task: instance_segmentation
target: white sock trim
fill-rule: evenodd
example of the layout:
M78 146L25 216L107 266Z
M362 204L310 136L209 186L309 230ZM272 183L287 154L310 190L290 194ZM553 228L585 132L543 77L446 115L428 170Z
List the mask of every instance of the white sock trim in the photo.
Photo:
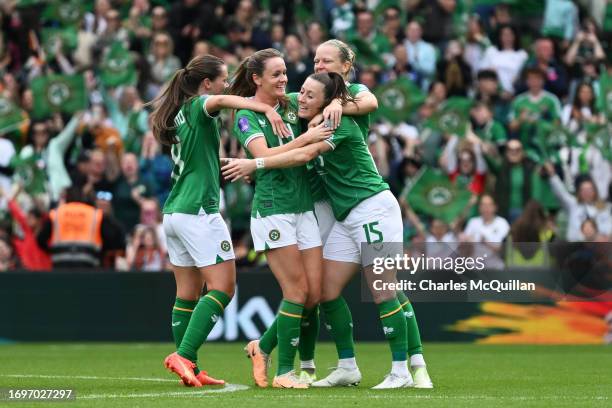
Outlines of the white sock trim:
M357 365L355 357L351 357L353 358L338 359L338 368L353 369L357 369Z
M300 362L300 368L303 369L316 369L314 360L305 360Z
M426 366L426 364L424 358L422 354L415 354L410 357L410 363L411 367L422 367Z
M401 377L406 377L410 376L410 372L409 374L407 359L402 361L392 361L392 364L391 373L397 375Z

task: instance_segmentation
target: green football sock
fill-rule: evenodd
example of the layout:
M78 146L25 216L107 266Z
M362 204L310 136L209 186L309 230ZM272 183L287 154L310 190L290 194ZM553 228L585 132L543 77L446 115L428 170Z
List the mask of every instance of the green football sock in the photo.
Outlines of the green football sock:
M318 338L320 325L319 312L319 307L316 306L312 309L304 309L303 318L301 322L301 326L300 339L298 349L301 361L313 360L314 358L316 342Z
M326 302L321 303L321 309L325 312L326 325L336 345L338 355L339 359L352 358L355 356L354 349L352 316L348 306L344 298L341 296L336 299Z
M408 353L410 356L423 353L423 349L421 341L419 329L413 307L403 291L397 291L397 296L398 300L402 306L404 314L406 318L408 342Z
M278 362L277 375L282 375L294 369L294 362L300 337L300 327L302 318L303 308L303 304L294 303L283 299L281 303L277 317L278 355Z
M193 312L198 302L197 300L190 301L176 297L175 303L172 312L172 333L177 350L179 348Z
M277 331L278 323L278 315L274 320L272 324L264 333L260 338L259 347L262 352L266 354L270 354L275 347L277 346L278 342L278 335Z
M197 300L190 301L176 297L175 303L172 312L172 333L176 348L178 350L188 326L190 320L193 312L198 302ZM197 367L194 371L198 374L199 370Z
M194 362L197 360L197 354L198 350L205 340L223 312L224 308L228 305L231 299L228 295L223 292L215 290L211 290L200 299L193 312L193 314L178 350L179 355Z
M383 302L377 305L384 333L388 341L391 351L393 361L407 361L407 335L406 322L401 305L397 298L394 298Z

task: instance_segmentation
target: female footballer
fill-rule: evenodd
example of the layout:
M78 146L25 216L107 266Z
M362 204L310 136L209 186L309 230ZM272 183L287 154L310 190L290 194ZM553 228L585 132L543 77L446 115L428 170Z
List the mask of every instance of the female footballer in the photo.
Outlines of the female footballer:
M319 294L309 293L307 272L319 279L322 275L322 260L321 241L313 208L312 199L304 165L288 169L267 169L258 171L251 216L251 233L256 251L265 251L269 265L282 290L283 298L274 324L260 339L249 343L246 350L253 364L253 374L256 384L261 387L268 386L267 369L269 355L274 347L278 346L279 357L273 387L286 388L307 388L309 384L299 381L294 372L294 361L300 339L300 328L303 317L307 322L314 312L313 307L319 303ZM280 52L273 48L259 51L242 61L235 74L229 93L249 97L277 110L287 124L292 134L289 138L283 139L274 134L266 117L260 113L245 108L236 112L234 120L234 132L250 157L262 158L291 150L301 138L307 142L324 140L331 134L331 130L322 124L311 128L303 135L297 137L300 133L296 98L288 98L285 94L287 80L285 63Z
M352 115L364 138L367 143L371 118L370 113L376 110L378 105L376 98L364 84L348 82L349 75L354 68L355 54L349 46L340 40L332 39L321 44L316 51L314 61L315 73L334 72L340 74L344 78L350 95L357 99L357 104L347 104L342 106L339 100L334 99L323 111L323 119L331 119L333 129L339 121L342 114ZM418 325L413 308L403 291L398 291L397 295L402 307L407 321L408 331L408 351L410 358L410 366L414 379L416 388L429 388L433 386L426 369L426 365L423 355L423 349ZM334 222L332 210L317 177L313 174L309 174L311 178L311 184L316 215L324 245Z
M221 108L250 109L264 114L275 134L286 137L289 132L279 114L269 105L237 96L220 95L227 87L228 70L222 59L209 55L193 58L184 69L178 70L162 92L152 103L154 110L151 116L152 128L155 136L163 144L170 145L174 163L172 189L163 209L164 216L163 223L167 239L168 252L177 287L176 298L172 314L172 328L177 350L165 359L165 367L177 374L186 386L200 386L204 384L223 384L223 380L216 380L197 368L197 352L233 295L235 284L235 272L234 255L228 230L219 213L219 148L220 140L217 115ZM293 142L292 147L303 146L308 139ZM205 282L209 291L200 297Z
M362 378L355 362L350 313L341 296L341 291L362 265L361 243L402 242L402 225L399 205L378 173L358 125L351 117L343 116L339 126L328 140L281 154L256 160L236 160L224 167L224 176L233 180L258 170L300 166L314 159L318 173L321 177L336 220L332 227L324 247L324 274L321 302L336 345L339 357L338 368L322 380L316 382L312 385L325 387L358 383ZM407 327L402 308L395 292L386 290L372 292L378 307L384 331L391 348L393 364L390 373L375 389L400 388L414 385L407 363ZM299 117L311 120L332 100L338 98L345 104L350 98L344 79L337 73L312 74L305 82L299 94ZM364 262L365 275L368 280L373 279L371 262ZM386 280L395 281L395 271L387 271Z

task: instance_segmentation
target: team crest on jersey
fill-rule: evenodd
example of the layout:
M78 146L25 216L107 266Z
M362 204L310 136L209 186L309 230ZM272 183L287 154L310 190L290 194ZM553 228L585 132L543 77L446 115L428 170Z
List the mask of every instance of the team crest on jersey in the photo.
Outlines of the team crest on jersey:
M238 126L241 132L244 133L248 131L250 127L248 119L245 117L241 117L238 121Z
M297 122L297 115L295 111L289 110L285 116L286 120L292 124L296 124Z
M267 124L266 120L262 119L258 119L259 125L263 128L264 128L268 125Z
M280 232L276 229L274 229L269 232L269 236L270 240L274 241L278 241L280 238Z
M231 248L229 241L225 240L221 242L221 248L224 252L228 252Z

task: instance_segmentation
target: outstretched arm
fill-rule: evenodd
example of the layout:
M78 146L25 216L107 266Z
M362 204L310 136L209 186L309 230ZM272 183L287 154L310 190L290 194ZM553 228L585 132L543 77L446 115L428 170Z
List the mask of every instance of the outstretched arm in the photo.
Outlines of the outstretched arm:
M294 167L306 164L321 154L332 149L332 146L326 142L318 142L307 146L271 156L263 158L251 159L222 159L222 163L226 163L222 168L223 177L231 181L235 181L251 174L256 170L265 168L272 169Z
M205 114L210 115L224 108L234 109L238 110L243 109L264 113L271 124L275 135L283 137L291 136L291 133L278 113L274 108L266 104L242 97L234 95L212 95L207 98L204 104L204 108Z
M304 133L288 143L275 147L268 147L268 146L264 137L258 137L251 140L246 147L253 157L257 158L268 157L304 147L313 143L321 142L329 137L333 132L330 127L326 127L323 123L315 127L310 128Z

